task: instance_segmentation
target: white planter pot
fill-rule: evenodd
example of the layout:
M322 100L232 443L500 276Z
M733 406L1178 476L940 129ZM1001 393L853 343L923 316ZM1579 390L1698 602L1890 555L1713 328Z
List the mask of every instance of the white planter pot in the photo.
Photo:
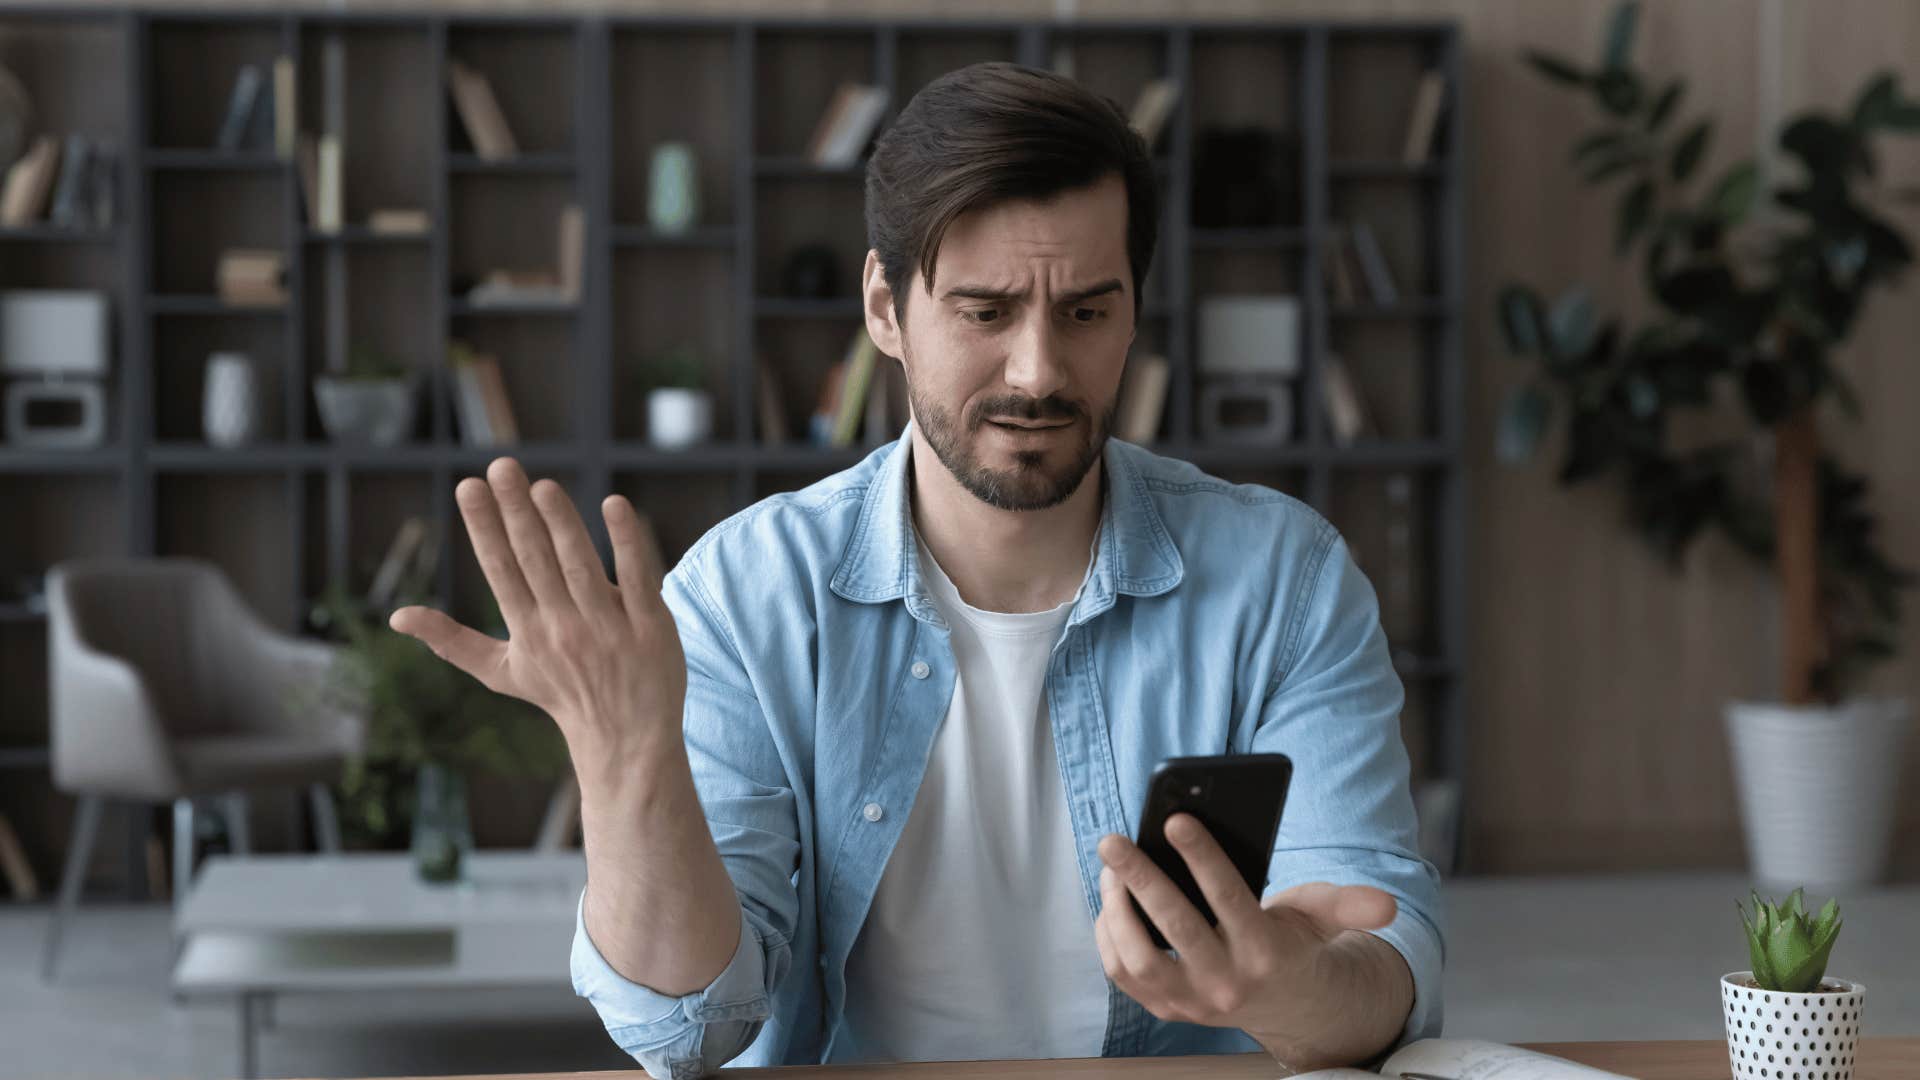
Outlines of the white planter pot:
M1727 725L1753 877L1764 887L1786 891L1802 886L1829 893L1878 881L1884 873L1893 832L1896 788L1912 713L1905 700L1862 700L1831 708L1736 702L1727 706Z
M1862 984L1831 978L1822 979L1822 985L1839 992L1794 994L1766 991L1744 985L1752 973L1743 970L1722 976L1720 986L1733 1080L1851 1080L1866 988Z
M235 448L249 443L259 436L258 378L252 358L245 353L217 352L209 356L204 377L202 407L203 435L209 444L223 448Z
M317 376L314 385L316 402L323 426L332 442L379 446L391 446L405 439L410 431L415 413L413 380L408 378L359 379Z
M656 447L667 449L683 448L704 441L710 437L712 428L712 396L704 390L677 388L660 388L649 391L647 398L647 426L649 442Z

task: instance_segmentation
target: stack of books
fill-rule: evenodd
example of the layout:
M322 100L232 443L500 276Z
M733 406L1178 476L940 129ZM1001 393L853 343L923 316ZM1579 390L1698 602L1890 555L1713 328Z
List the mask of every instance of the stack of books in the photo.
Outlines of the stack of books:
M817 125L808 145L807 156L813 164L825 167L842 167L856 164L878 125L889 101L889 93L885 87L853 83L844 83L839 86Z
M216 288L220 299L227 304L245 306L277 306L287 302L285 259L282 253L267 249L230 249L220 253L216 273Z
M449 344L449 363L454 379L454 405L462 445L476 447L513 446L521 440L498 359L492 355L479 353L465 342L455 340Z

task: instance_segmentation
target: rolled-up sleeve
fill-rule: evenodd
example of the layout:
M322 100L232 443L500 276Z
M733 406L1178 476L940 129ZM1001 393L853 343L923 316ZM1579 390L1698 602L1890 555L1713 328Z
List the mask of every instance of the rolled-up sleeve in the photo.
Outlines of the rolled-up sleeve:
M724 969L704 988L682 996L667 996L624 977L609 964L586 932L582 891L570 957L570 976L575 993L591 1002L612 1039L659 1080L685 1080L711 1073L749 1047L770 1015L773 996L789 970L798 903L793 877L800 854L794 795L727 623L697 579L690 557L665 578L663 593L675 619L687 661L688 679L683 734L702 811L739 899L741 924L738 948Z
M1441 1034L1443 1017L1444 913L1438 871L1418 853L1417 826L1409 783L1409 761L1399 726L1404 696L1379 619L1375 593L1341 539L1328 527L1307 578L1312 586L1295 595L1287 619L1288 648L1270 686L1254 741L1255 751L1287 753L1294 763L1293 777L1269 871L1269 893L1311 881L1375 886L1392 895L1399 909L1391 924L1370 932L1396 947L1413 976L1414 1003L1394 1047Z

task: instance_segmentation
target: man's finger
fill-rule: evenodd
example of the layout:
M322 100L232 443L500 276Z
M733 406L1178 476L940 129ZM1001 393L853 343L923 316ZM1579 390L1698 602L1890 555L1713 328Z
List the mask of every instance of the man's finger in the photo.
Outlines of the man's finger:
M509 541L499 507L488 484L483 479L470 477L461 481L455 488L456 502L466 526L476 559L499 606L510 632L516 632L533 613L535 601Z
M547 526L532 501L528 479L516 460L509 457L494 459L487 471L488 482L498 504L514 554L538 604L558 608L572 607L574 603L562 577Z
M581 519L565 489L555 482L543 479L533 485L531 492L534 503L546 525L564 581L575 604L582 612L595 619L612 619L617 615L616 593Z
M1202 823L1191 814L1177 813L1168 818L1165 829L1168 840L1180 854L1194 877L1230 944L1237 937L1247 940L1264 926L1259 902L1230 859Z
M1169 944L1183 959L1192 961L1203 970L1222 970L1227 966L1223 939L1180 889L1146 854L1124 836L1112 834L1102 839L1098 849L1100 855L1126 889L1133 895Z
M659 600L661 585L664 574L661 557L650 523L639 515L624 496L610 495L603 502L602 507L614 556L617 583L625 600L629 614L650 610Z
M436 609L412 604L396 610L389 618L389 625L393 630L410 635L426 644L434 653L473 677L492 690L501 691L496 681L507 647L507 643L467 627Z
M1397 913L1397 904L1392 895L1376 887L1360 885L1337 885L1324 882L1311 882L1297 885L1267 897L1262 903L1263 910L1284 906L1308 917L1324 937L1331 938L1348 929L1365 930L1376 929L1391 924Z
M1110 867L1104 867L1100 879L1104 917L1108 919L1109 939L1123 967L1146 987L1161 989L1176 975L1176 962L1155 945L1130 902L1129 892L1118 873Z

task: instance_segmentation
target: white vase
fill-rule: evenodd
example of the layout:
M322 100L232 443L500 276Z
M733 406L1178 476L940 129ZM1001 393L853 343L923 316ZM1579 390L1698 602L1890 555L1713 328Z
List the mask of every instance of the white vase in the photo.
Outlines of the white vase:
M1879 881L1885 872L1894 826L1895 797L1912 710L1905 700L1857 700L1833 708L1738 702L1728 705L1726 719L1752 874L1760 885L1783 891L1802 886L1829 893Z
M207 442L217 447L232 448L252 442L258 435L257 375L251 356L235 352L216 352L209 356L204 380L202 409L203 433Z
M708 391L682 388L660 388L649 391L647 398L648 440L653 446L666 449L679 449L704 441L710 436L712 427L712 398Z
M1862 984L1833 978L1822 979L1823 986L1843 988L1830 993L1786 993L1756 989L1745 985L1752 973L1743 970L1722 976L1720 984L1732 1080L1851 1080L1866 988Z

